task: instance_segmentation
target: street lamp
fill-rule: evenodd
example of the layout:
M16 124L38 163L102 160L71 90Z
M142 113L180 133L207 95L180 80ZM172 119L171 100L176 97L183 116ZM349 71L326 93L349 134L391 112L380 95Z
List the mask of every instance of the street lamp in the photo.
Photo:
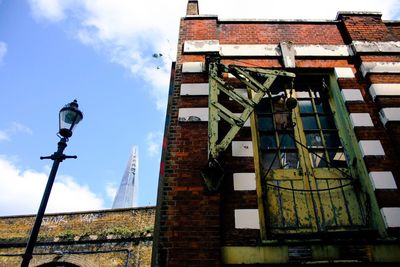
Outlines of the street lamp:
M72 136L73 131L77 124L82 120L83 116L82 112L79 110L77 100L75 100L68 104L60 110L59 115L59 129L58 136L60 137L60 141L58 143L58 149L55 153L50 156L44 157L40 157L40 159L49 159L53 160L53 164L42 199L40 206L38 210L34 225L31 232L26 248L21 265L21 267L28 267L30 262L35 244L36 243L40 228L43 218L46 207L59 165L64 159L73 158L78 158L75 156L68 156L63 154L64 149L67 147L68 138Z

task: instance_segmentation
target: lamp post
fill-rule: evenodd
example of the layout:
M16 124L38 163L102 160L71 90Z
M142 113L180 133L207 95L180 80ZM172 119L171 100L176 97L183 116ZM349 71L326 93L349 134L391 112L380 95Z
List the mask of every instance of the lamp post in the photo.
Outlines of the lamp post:
M68 104L60 110L59 115L59 129L58 136L60 137L60 141L58 143L58 149L55 153L50 156L44 157L39 158L42 159L49 159L53 160L52 168L43 195L41 203L38 210L34 225L31 232L26 248L21 265L21 267L28 267L30 262L35 244L36 243L40 228L43 218L46 207L59 165L64 159L73 158L78 158L75 156L68 156L63 154L64 149L67 147L68 138L72 136L73 131L76 125L82 120L83 116L82 112L78 109L78 105L77 100L75 100Z

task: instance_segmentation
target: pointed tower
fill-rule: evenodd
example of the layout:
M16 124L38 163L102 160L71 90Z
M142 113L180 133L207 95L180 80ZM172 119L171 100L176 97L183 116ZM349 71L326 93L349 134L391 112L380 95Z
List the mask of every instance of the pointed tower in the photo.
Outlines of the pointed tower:
M131 154L128 161L126 169L123 175L119 189L115 197L114 202L112 207L113 209L120 208L126 208L133 207L137 206L138 184L138 174L139 158L138 154L139 152L137 146L133 146Z

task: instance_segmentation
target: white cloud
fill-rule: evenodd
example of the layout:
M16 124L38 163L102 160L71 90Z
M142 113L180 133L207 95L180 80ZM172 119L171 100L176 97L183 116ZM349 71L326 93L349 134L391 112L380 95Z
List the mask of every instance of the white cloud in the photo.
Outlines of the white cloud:
M107 55L111 61L124 67L137 77L143 79L146 83L158 109L164 111L166 107L169 75L171 58L175 58L177 37L179 26L179 19L185 15L187 0L153 0L149 1L115 0L30 0L32 12L37 17L51 22L68 21L73 23L67 23L79 41ZM263 0L239 1L225 0L199 0L200 14L217 14L223 18L253 18L276 19L335 19L336 13L341 10L353 11L379 11L383 13L385 19L393 19L393 16L400 14L400 2L396 0L343 0L331 1L309 0L281 0L278 4ZM152 53L163 53L163 58L153 58Z
M350 1L346 0L327 1L313 0L280 0L279 3L271 4L271 2L263 0L237 1L232 5L232 1L226 0L217 1L211 0L199 0L200 13L205 14L217 14L221 17L226 18L251 18L274 19L321 19L334 20L338 11L378 11L383 13L383 17L387 19L393 19L393 17L400 8L400 4L398 0L354 0Z
M5 157L0 155L0 216L8 215L33 214L37 212L48 177L47 173L31 170L21 170ZM46 212L64 212L103 209L103 200L89 189L86 185L78 184L72 177L63 175L58 175L53 186L47 207Z
M13 122L8 128L1 130L0 131L0 142L5 141L10 141L12 136L20 133L25 134L32 135L33 133L33 131L28 127L22 124L17 122Z
M13 134L18 133L22 133L32 135L33 133L33 131L28 127L22 124L17 122L13 122L9 129L8 128L8 132Z
M161 149L162 139L163 136L161 132L151 132L147 134L146 140L147 146L147 150L148 154L152 157L159 155L161 153Z
M37 19L41 19L41 18L49 20L53 22L55 22L63 20L65 16L64 15L64 8L67 2L68 3L72 1L54 0L29 0L30 4L31 4L32 12L33 16Z
M167 99L169 75L171 60L171 56L175 54L174 50L177 38L179 18L184 12L186 3L182 1L175 1L175 5L169 1L156 0L152 1L146 1L116 0L111 1L103 0L64 1L36 0L30 0L32 13L38 18L53 21L70 20L69 25L74 25L72 30L75 34L76 38L84 44L92 47L96 50L106 54L112 62L123 66L134 75L144 80L147 88L154 100L158 110L165 111ZM152 58L153 53L163 53L161 58Z
M116 185L114 183L110 183L106 185L106 193L108 198L113 201L116 195L118 189Z
M10 138L6 131L2 130L0 130L0 142L5 141L9 141L10 139Z
M5 56L7 52L7 44L4 42L0 41L0 64L2 64Z

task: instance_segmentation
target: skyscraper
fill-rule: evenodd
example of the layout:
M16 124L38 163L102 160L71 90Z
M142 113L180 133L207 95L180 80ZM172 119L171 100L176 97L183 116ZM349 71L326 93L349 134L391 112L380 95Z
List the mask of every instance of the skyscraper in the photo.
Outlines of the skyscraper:
M112 208L124 208L133 207L137 206L138 182L138 177L139 155L138 157L139 152L137 146L133 146L131 154L128 161L127 166L122 178L120 186L116 195L114 201Z

